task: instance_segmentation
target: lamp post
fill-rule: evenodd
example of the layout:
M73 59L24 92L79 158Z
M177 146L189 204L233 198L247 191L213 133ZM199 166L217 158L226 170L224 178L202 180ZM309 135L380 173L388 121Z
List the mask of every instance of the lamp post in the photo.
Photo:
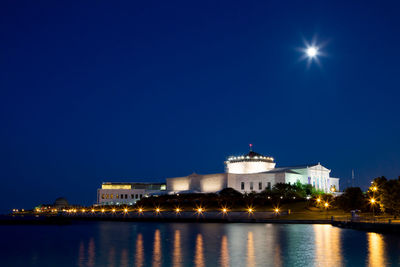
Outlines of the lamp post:
M373 213L373 217L375 220L374 206L376 202L375 198L371 198L370 201L371 207L372 205Z

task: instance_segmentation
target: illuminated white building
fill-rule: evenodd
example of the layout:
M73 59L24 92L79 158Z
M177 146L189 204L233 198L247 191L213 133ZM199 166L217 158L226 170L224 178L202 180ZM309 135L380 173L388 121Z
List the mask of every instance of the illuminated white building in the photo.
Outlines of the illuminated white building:
M194 173L188 176L172 178L166 178L167 189L170 193L191 192L200 192L204 193L211 192L216 192L228 187L232 188L242 193L249 192L260 192L267 188L271 188L278 183L289 183L293 184L299 181L303 184L311 184L316 188L325 192L334 191L339 191L339 178L330 177L330 170L323 166L319 163L299 166L277 167L272 157L267 157L252 151L251 150L248 154L236 157L230 157L225 163L225 173L202 175Z

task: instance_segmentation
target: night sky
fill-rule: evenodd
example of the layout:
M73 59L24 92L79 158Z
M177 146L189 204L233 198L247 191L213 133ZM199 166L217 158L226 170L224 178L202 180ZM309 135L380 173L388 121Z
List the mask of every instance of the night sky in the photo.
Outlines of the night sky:
M357 185L365 188L373 178L383 175L396 179L400 174L400 114L399 110L400 84L400 3L378 1L257 1L213 1L125 1L121 3L106 1L78 1L74 3L58 1L1 1L0 8L0 213L15 208L29 208L40 203L51 203L59 196L65 196L70 203L93 204L96 200L97 189L103 181L165 181L166 177L184 176L195 172L204 174L224 171L223 161L230 155L239 155L248 151L248 144L253 143L255 151L275 158L278 166L319 163L333 170L330 176L342 178L340 187L345 188L354 168ZM319 60L308 64L300 50L313 40L321 46Z

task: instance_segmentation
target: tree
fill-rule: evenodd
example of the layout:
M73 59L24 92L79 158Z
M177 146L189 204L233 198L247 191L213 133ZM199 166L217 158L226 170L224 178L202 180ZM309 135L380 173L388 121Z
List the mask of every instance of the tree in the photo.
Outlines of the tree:
M366 206L366 199L361 189L362 188L356 187L348 187L343 194L336 199L338 206L344 210L348 211L353 210L359 209L360 210L365 210Z

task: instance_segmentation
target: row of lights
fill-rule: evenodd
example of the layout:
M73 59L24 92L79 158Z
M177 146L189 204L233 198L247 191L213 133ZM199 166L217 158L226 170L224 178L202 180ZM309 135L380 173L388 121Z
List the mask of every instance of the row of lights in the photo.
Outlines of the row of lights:
M244 157L246 156L239 156L237 157L229 157L228 159L229 161L233 160L237 160L250 159L250 157L248 156ZM254 156L256 157L252 157L252 159L264 159L273 161L275 159L271 157L258 156Z
M201 214L207 211L204 209L205 208L199 207L195 209L195 210L197 214ZM250 214L256 211L253 209L255 208L249 207L245 210ZM222 213L227 214L229 211L229 209L225 207L224 206L221 210ZM66 210L66 212L71 213L75 213L79 211L76 209L69 209L71 210ZM174 211L177 213L179 213L183 211L181 208L176 208ZM280 213L280 209L276 207L275 209L274 207L274 213ZM160 213L162 210L160 208L156 208L154 211L156 213ZM138 208L137 211L138 213L142 213L144 212L143 208ZM130 211L126 208L122 210L124 213L128 213ZM103 213L107 211L106 210L104 208L100 210L102 214ZM110 210L114 213L118 211L114 208ZM98 210L93 209L89 210L93 213L94 213ZM86 212L86 209L82 209L81 212L84 213Z

